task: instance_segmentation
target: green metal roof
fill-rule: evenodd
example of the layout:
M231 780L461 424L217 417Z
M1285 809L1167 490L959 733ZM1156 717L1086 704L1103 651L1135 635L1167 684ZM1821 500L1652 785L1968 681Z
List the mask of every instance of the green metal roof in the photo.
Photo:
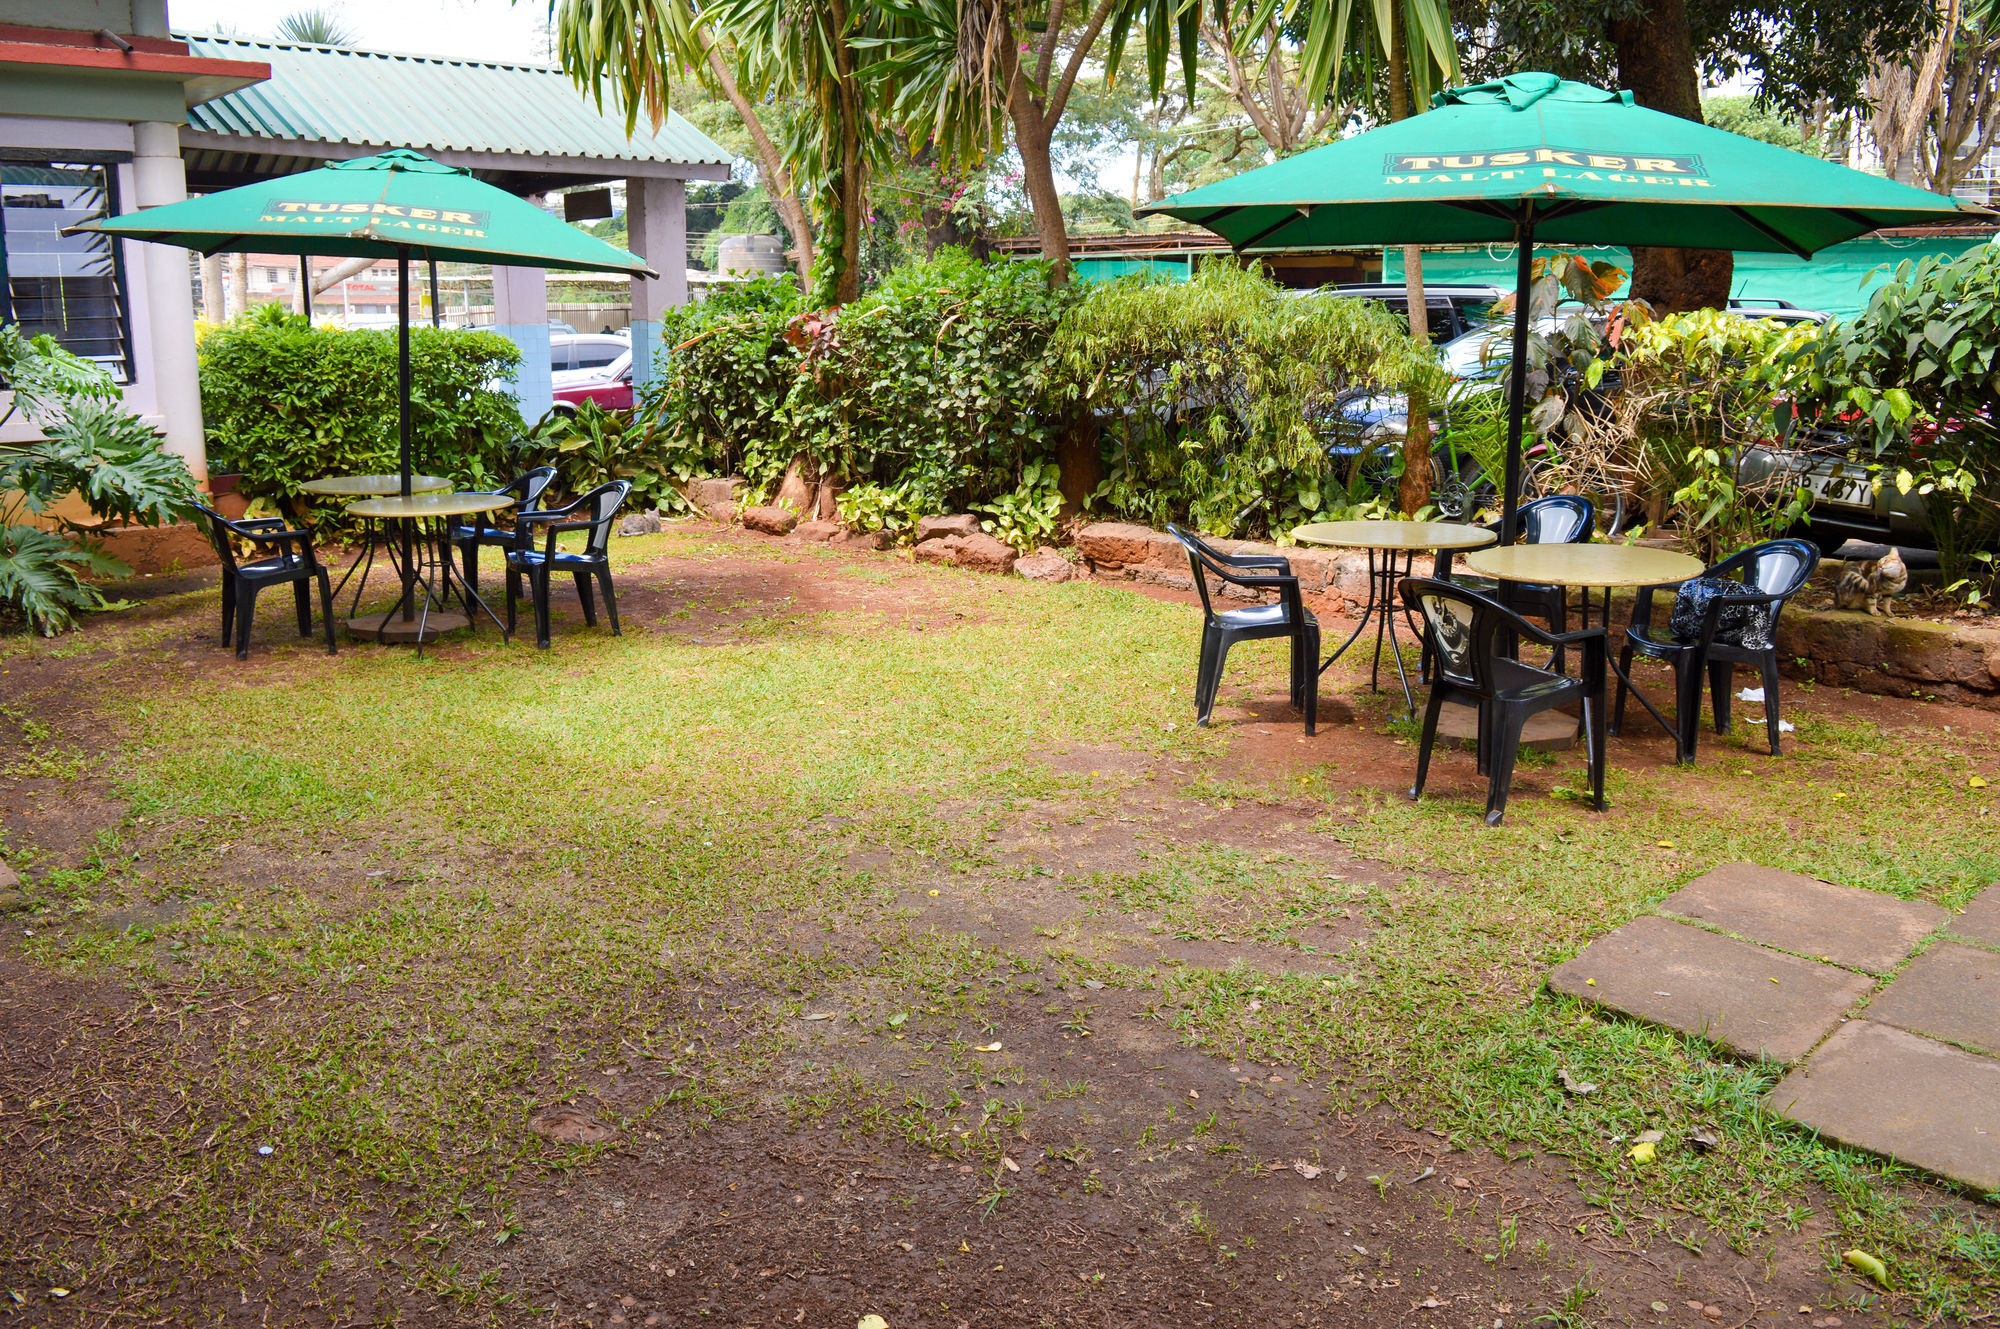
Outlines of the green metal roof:
M676 113L656 132L644 117L628 138L623 118L608 106L603 111L561 71L552 67L341 49L333 47L182 34L194 56L268 62L272 78L189 109L189 128L211 134L268 140L414 148L428 152L470 152L557 158L728 165L732 156Z

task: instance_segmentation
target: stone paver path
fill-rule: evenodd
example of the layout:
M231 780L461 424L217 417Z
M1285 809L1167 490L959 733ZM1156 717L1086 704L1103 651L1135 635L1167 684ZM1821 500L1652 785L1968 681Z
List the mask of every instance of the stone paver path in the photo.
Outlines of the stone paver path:
M1826 1041L1802 1068L1786 1077L1765 1099L1768 1108L1834 1139L1932 1171L1988 1192L2000 1191L2000 1060L1975 1055L1917 1035L1866 1020L1852 1020Z
M1773 947L1871 973L1885 973L1909 955L1916 944L1946 922L1948 912L1939 906L1833 884L1797 874L1744 864L1730 864L1716 868L1667 898L1660 906L1660 913L1692 919Z
M1739 864L1720 867L1662 901L1661 916L1641 917L1592 943L1548 976L1551 989L1643 1020L1700 1036L1737 1055L1787 1063L1805 1060L1766 1097L1765 1107L1844 1143L1918 1166L1983 1191L2000 1193L2000 885L1988 888L1961 913L1774 870Z
M1868 977L1658 917L1643 917L1594 942L1576 958L1550 973L1550 988L1667 1027L1701 1036L1741 1056L1786 1063L1805 1055L1873 985Z

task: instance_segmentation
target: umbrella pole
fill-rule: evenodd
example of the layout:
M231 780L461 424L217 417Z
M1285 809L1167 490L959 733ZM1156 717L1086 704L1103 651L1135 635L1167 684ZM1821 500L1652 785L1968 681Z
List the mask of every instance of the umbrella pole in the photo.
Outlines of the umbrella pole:
M408 247L398 249L399 307L398 349L400 462L400 493L405 498L411 497L412 489L412 455L410 317L410 257ZM403 570L402 618L406 623L414 618L413 589L414 575L412 530L414 522L400 521Z
M1528 212L1516 225L1517 263L1517 282L1509 376L1508 442L1504 465L1500 545L1511 545L1517 534L1517 511L1521 486L1522 458L1527 368L1527 346L1530 321L1530 293L1534 244L1532 212Z

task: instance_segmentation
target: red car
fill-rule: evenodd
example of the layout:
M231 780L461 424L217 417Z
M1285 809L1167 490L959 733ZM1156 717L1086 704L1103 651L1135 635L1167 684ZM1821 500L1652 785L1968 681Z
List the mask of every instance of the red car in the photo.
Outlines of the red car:
M554 404L552 409L559 414L572 414L583 401L592 401L605 410L630 410L635 404L631 353L627 351L607 365L597 369L558 372L552 375Z

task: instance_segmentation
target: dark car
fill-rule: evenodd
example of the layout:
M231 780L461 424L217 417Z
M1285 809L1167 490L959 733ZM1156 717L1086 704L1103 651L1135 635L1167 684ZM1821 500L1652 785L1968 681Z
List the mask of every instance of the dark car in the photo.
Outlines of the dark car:
M1491 307L1507 293L1492 285L1428 285L1424 288L1430 340L1436 345L1449 342L1476 328L1487 326ZM1346 298L1369 299L1384 304L1393 312L1406 317L1409 307L1407 288L1400 283L1338 285L1300 293Z

